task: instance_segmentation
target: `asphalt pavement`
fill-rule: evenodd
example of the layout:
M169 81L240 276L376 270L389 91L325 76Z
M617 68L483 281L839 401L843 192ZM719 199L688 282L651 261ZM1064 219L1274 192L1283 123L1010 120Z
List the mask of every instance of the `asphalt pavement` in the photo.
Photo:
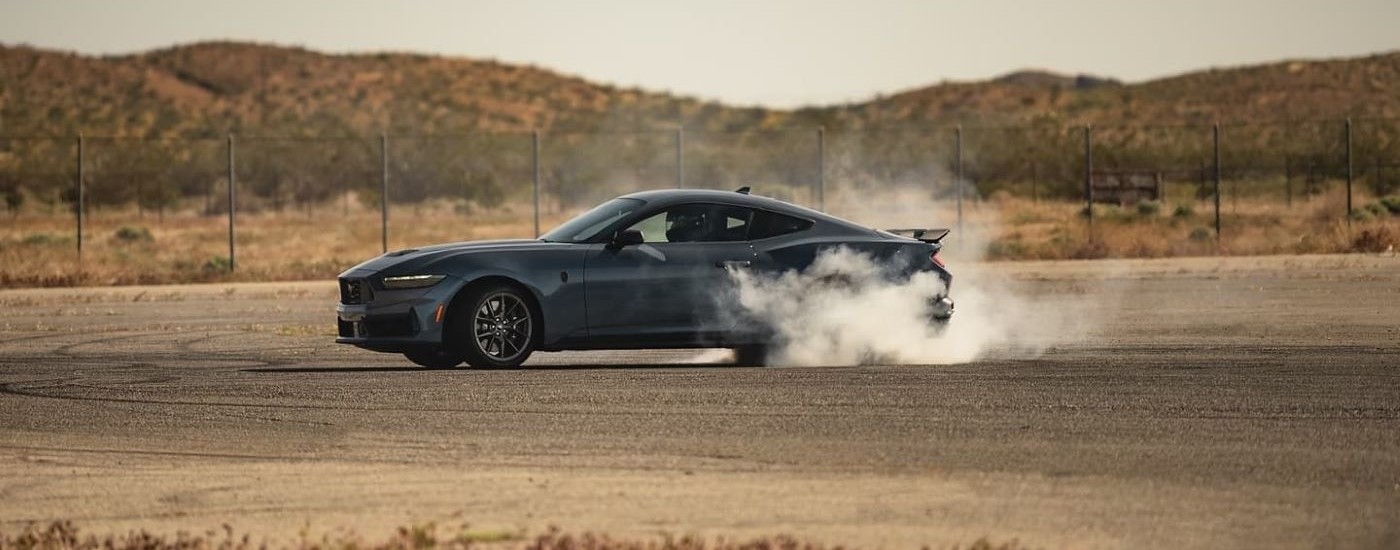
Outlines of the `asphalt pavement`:
M335 286L328 282L0 291L0 531L65 518L90 531L235 529L283 541L300 533L352 529L371 537L414 522L467 522L476 527L534 534L549 526L635 537L688 533L735 538L782 533L829 544L876 548L965 545L981 537L1039 547L1400 548L1400 260L1391 255L982 265L968 270L1004 280L998 291L1033 297L1024 316L1079 320L1072 337L1035 329L990 343L975 361L961 364L754 368L724 364L719 354L690 351L539 353L521 371L423 370L402 359L332 344Z

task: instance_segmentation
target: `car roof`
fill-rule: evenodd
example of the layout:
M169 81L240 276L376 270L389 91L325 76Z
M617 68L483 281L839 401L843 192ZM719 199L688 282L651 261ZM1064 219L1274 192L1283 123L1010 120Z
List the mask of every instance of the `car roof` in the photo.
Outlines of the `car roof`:
M872 229L862 225L809 208L772 198L756 195L727 191L704 189L662 189L637 192L622 196L625 198L634 198L662 205L690 202L712 202L763 209L798 217L812 219L858 231L868 231Z

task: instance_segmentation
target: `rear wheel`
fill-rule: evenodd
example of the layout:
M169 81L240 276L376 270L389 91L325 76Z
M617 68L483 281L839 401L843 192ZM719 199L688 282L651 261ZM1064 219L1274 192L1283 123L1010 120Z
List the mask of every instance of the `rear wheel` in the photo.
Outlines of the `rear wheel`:
M457 305L451 333L455 340L452 344L471 366L479 368L514 368L522 364L533 352L538 336L539 319L530 299L521 289L510 285L494 284L474 289Z
M767 366L769 359L770 351L766 345L758 344L756 345L749 345L733 348L736 364L744 366Z
M446 369L453 368L462 363L463 360L461 355L447 350L440 349L417 350L404 353L405 357L413 363L432 369Z

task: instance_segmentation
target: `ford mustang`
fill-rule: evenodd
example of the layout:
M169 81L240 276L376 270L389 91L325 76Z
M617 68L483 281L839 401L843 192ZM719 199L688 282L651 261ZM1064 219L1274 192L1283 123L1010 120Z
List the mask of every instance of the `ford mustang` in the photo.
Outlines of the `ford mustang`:
M779 273L807 268L823 250L845 247L877 259L905 277L924 270L936 273L948 288L952 278L939 256L947 229L876 230L817 211L778 200L752 195L744 187L736 192L708 190L666 190L639 192L612 199L566 222L537 239L481 241L437 245L389 252L339 274L338 342L380 352L402 353L412 362L430 368L451 368L464 362L479 369L519 367L533 352L590 349L733 348L740 363L762 365L775 336L759 320L746 318L732 300L722 299L733 283L730 270ZM947 323L955 307L945 291L929 304L929 323Z

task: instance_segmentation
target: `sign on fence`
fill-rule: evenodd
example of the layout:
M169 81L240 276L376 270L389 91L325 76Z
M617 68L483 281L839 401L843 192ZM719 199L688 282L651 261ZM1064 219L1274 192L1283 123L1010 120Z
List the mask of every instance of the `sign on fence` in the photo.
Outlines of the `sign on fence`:
M1138 170L1094 170L1091 179L1093 201L1097 203L1117 204L1121 206L1128 206L1144 201L1162 199L1162 176L1160 171Z

